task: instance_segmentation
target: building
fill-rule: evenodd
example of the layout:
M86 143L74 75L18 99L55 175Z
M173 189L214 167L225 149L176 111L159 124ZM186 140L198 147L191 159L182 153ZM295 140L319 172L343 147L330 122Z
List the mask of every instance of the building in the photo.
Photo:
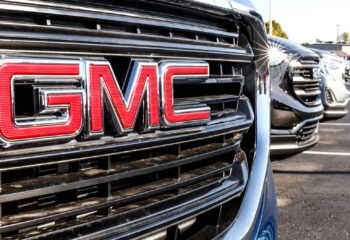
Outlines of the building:
M343 44L341 43L337 44L333 43L329 44L325 43L326 44L321 43L317 43L315 44L311 44L304 47L313 48L330 52L338 55L342 57L349 57L350 55L350 44Z

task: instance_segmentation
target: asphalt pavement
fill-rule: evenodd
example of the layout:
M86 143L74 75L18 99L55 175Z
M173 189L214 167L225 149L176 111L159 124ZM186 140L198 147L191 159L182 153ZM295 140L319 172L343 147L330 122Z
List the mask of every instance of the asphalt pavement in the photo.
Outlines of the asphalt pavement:
M279 226L278 235L281 240L319 239L342 240L350 239L350 114L343 119L321 123L319 129L321 140L315 147L301 154L277 162L273 162L273 166L277 195Z

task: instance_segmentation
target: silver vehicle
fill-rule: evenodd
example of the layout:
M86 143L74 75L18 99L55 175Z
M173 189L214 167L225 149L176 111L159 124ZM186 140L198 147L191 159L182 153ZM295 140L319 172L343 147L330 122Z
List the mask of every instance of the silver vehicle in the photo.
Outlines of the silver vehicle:
M348 87L346 70L347 68L347 61L335 55L328 52L319 50L313 49L321 58L320 64L321 66L321 79L322 77L321 86L321 95L323 104L325 109L324 112L324 119L331 119L344 117L348 114L347 105L350 100L350 92Z

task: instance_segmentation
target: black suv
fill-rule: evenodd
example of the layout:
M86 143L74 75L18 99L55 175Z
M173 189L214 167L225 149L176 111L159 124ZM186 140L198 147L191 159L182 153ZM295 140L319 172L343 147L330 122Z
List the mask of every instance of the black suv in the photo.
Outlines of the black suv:
M269 46L271 88L271 155L275 156L286 155L297 153L307 149L313 146L319 141L318 128L319 121L322 117L323 112L323 108L320 96L320 83L321 79L319 63L320 60L317 54L310 50L288 40L277 37L268 36Z

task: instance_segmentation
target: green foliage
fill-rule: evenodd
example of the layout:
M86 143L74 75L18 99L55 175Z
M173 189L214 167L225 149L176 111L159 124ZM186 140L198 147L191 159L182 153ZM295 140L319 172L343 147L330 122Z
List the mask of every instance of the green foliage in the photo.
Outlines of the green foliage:
M281 25L279 23L274 20L272 22L273 32L272 30L272 35L280 37L287 39L288 39L288 35L283 31ZM266 31L269 32L269 28L270 26L269 22L267 22L265 23Z
M307 46L311 44L309 42L305 42L300 45L305 46Z
M349 33L347 32L345 32L341 34L341 38L345 43L349 41Z
M323 43L323 41L319 39L316 39L316 43Z

